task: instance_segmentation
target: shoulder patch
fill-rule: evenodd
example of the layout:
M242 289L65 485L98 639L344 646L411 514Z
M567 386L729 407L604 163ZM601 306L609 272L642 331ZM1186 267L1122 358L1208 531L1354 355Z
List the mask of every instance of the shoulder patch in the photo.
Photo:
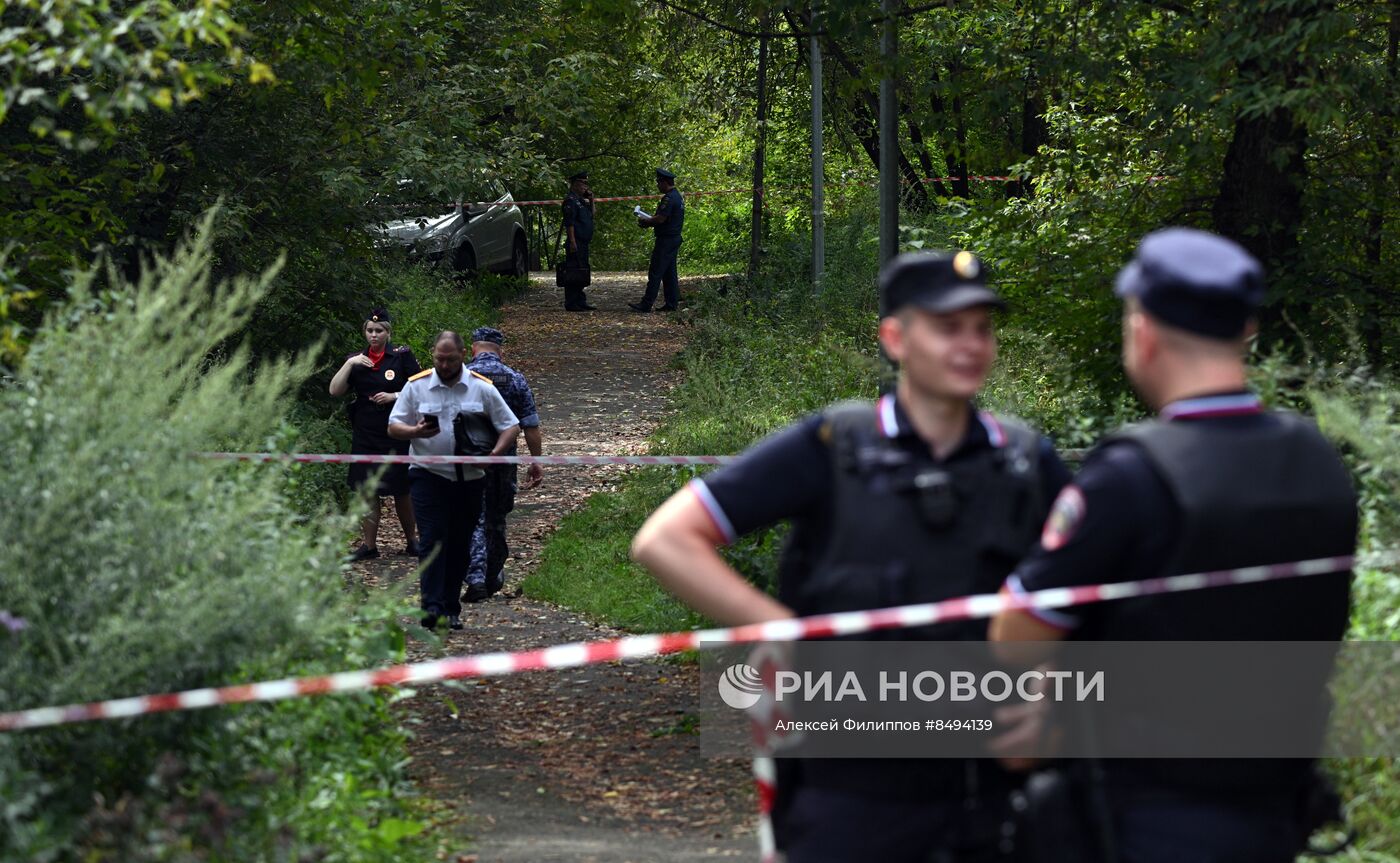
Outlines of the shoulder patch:
M485 382L494 386L495 382L490 378L474 370L469 370L471 375Z
M421 371L409 377L408 381L414 381L429 376L434 369L430 368Z
M394 353L405 353L410 351L410 347L403 345L394 347Z
M1083 494L1077 486L1072 484L1065 487L1058 496L1044 525L1040 543L1046 551L1054 551L1064 546L1075 534L1086 513L1086 504Z

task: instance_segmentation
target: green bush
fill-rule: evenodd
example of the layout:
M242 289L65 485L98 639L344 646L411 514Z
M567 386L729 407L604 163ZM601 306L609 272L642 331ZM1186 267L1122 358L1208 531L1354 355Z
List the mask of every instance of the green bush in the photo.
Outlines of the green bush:
M0 706L16 709L175 690L394 661L403 653L390 609L347 602L340 540L354 515L299 519L279 466L235 465L194 456L210 449L266 449L285 437L285 405L313 366L311 355L251 367L247 349L235 343L274 274L213 285L207 232L168 258L156 260L136 284L91 272L76 278L68 305L53 311L12 380L0 391L0 467L25 496L0 511L0 606L11 625L0 628ZM391 860L414 823L394 796L401 786L402 743L380 695L167 714L0 735L0 859L214 860L296 858L308 853L339 860Z

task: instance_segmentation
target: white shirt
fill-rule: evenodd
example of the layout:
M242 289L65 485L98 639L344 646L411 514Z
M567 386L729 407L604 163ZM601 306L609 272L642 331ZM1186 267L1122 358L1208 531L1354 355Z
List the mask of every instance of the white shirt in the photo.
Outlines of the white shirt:
M463 367L460 378L449 387L443 383L434 369L424 376L411 378L403 388L391 411L389 422L416 426L424 416L438 416L439 432L434 437L410 439L410 455L454 455L453 420L458 413L487 413L498 433L518 424L517 419L493 384ZM461 468L463 480L473 480L485 475L480 467L469 465L413 465L414 470L427 470L449 479L458 479L457 468Z

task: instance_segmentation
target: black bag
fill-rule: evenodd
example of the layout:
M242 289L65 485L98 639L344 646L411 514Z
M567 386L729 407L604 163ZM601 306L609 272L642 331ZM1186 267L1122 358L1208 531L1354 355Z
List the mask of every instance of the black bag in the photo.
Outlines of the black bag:
M587 267L583 267L566 261L558 263L556 270L556 285L562 288L570 289L577 288L587 288L591 283L591 270Z
M453 421L454 447L454 455L489 455L499 438L499 434L487 414L476 412L463 412L457 414Z

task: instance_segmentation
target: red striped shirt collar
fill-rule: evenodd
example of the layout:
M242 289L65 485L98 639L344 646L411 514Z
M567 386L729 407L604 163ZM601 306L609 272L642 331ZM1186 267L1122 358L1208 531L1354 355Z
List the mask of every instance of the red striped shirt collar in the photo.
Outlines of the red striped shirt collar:
M1160 418L1164 420L1195 419L1260 414L1264 409L1258 396L1250 391L1198 397L1179 400L1168 404L1160 411Z

